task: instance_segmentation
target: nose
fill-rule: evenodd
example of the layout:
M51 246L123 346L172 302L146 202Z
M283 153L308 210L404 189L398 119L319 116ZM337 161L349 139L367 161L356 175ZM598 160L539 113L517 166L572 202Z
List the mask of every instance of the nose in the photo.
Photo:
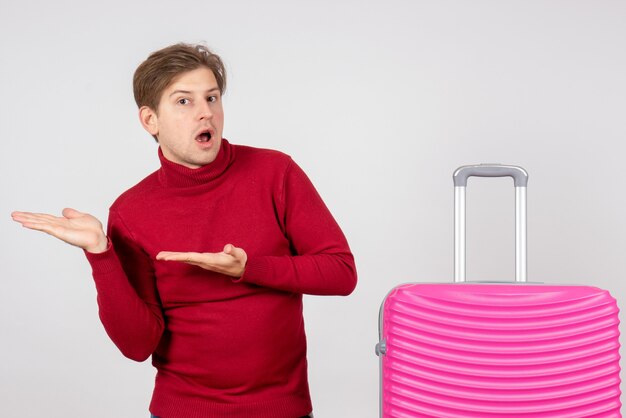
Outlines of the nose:
M206 101L201 101L201 102L198 107L198 119L200 120L207 119L211 119L213 115L213 112L210 105L211 104Z

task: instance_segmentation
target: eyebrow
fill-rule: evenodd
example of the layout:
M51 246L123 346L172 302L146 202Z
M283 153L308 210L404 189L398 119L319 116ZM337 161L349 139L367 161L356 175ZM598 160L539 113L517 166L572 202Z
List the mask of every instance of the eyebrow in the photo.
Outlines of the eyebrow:
M169 97L170 97L176 94L192 94L192 91L186 90L176 90L170 94ZM209 93L217 91L219 91L219 87L215 87L205 91L205 93Z

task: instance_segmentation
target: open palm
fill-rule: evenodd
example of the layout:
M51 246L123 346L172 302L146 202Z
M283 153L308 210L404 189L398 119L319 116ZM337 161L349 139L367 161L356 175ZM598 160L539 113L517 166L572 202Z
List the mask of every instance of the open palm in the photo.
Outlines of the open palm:
M20 223L27 228L44 232L49 234L65 242L83 249L87 251L96 253L105 251L107 247L107 239L102 227L102 223L96 218L89 214L80 212L74 209L67 208L62 211L62 217L57 217L52 215L46 214L26 212L13 212L11 215L14 220Z

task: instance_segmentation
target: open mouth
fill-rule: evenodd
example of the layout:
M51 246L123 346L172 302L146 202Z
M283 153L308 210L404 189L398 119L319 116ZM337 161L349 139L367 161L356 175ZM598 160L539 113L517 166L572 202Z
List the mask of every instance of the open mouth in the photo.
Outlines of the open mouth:
M210 131L208 130L202 132L197 136L196 136L195 140L199 142L207 142L210 140L212 136Z

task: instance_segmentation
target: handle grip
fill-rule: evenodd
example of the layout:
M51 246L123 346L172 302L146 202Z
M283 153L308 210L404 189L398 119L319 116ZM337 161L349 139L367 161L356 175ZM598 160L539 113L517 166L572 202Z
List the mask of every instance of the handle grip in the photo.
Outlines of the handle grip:
M453 174L454 183L455 187L467 187L467 179L472 176L485 177L504 177L508 176L514 178L514 187L527 187L528 173L522 167L497 164L481 164L479 165L471 165L459 167Z
M454 231L454 282L466 282L466 220L465 195L468 178L472 176L489 177L503 177L508 176L513 177L515 185L516 201L515 215L516 257L516 273L515 278L517 282L527 282L527 256L526 195L528 174L522 167L496 164L481 164L459 167L453 174L455 188Z

